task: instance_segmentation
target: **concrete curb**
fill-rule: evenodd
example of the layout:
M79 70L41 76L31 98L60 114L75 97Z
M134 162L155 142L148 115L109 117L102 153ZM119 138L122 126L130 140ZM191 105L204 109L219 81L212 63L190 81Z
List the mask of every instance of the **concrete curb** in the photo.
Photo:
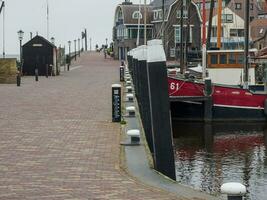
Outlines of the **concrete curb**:
M131 147L127 146L121 146L121 169L126 173L132 178L143 185L150 188L154 189L159 190L177 198L178 199L184 199L207 200L215 200L219 199L219 198L200 191L194 189L188 186L182 185L177 182L172 180L153 169L153 161L152 156L145 138L144 130L141 121L140 117L139 108L136 100L134 97L134 102L124 102L123 108L131 105L135 106L136 110L135 122L134 119L125 117L126 125L123 125L121 129L121 141L125 141L127 128L132 129L131 125L140 130L140 137L141 141L140 146ZM125 94L126 93L122 92L123 96L122 99L125 99ZM124 90L124 88L121 89Z

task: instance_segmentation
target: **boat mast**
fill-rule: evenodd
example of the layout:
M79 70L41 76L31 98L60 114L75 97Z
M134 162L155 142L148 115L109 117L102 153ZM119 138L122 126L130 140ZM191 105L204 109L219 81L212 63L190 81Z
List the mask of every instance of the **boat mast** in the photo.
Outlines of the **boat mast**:
M207 57L206 46L206 0L203 0L202 17L203 15L202 20L202 68L203 70L202 75L203 79L206 78L206 61Z
M3 10L3 58L5 58L5 2L4 1L0 2L2 3L0 7L0 15Z
M162 0L162 34L163 46L165 52L165 0Z
M46 1L47 5L47 40L50 41L49 34L49 1L48 0Z
M183 35L183 18L184 4L184 0L181 0L180 16L180 70L181 74L184 74L185 70L184 63L184 44L183 46L184 41L182 40L184 40Z
M207 49L209 50L211 47L211 36L212 22L214 7L214 0L211 0L210 5L209 21L208 28L207 44Z
M184 55L184 63L187 68L188 64L188 60L189 44L191 35L190 34L190 28L191 30L190 24L190 20L189 16L191 16L190 9L191 2L190 0L186 0L186 8L187 12L187 16L186 20L187 18L186 34L185 52Z
M250 2L251 1L247 0L245 2L245 34L245 44L244 59L245 63L244 61L244 84L243 88L246 89L248 89L249 71L249 34L250 12Z
M144 0L144 45L148 44L147 43L147 2L148 1Z
M221 47L221 30L222 32L221 26L222 22L221 24L222 18L222 0L218 0L218 10L217 21L218 19L217 24L217 48L220 49Z
M141 0L139 2L139 7L138 22L137 37L136 46L138 47L140 44L140 28L141 14Z

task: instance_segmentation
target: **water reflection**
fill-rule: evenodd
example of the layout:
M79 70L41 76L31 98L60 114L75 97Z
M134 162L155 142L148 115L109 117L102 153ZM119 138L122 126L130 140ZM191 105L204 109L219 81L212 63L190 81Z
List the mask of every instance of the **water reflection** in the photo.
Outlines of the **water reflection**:
M267 128L266 124L236 123L215 123L211 124L178 122L173 122L174 139L175 147L176 168L177 180L182 183L213 194L218 194L220 186L224 183L233 181L242 183L247 186L249 192L246 198L248 200L259 200L266 199L267 191L267 155L266 151L267 141Z

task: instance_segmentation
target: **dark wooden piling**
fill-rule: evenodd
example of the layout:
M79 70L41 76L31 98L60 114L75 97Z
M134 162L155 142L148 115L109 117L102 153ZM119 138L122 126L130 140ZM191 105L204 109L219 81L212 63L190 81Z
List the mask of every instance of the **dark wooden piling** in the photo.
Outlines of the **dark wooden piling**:
M204 120L205 122L209 122L212 121L212 109L213 105L212 94L212 85L211 80L210 78L206 78L205 81L205 96L208 98L203 102L204 104Z
M170 110L168 89L168 85L166 65L166 58L161 40L152 40L148 41L147 54L147 61L148 83L148 87L150 102L150 106L151 122L153 139L154 153L154 159L155 169L174 180L176 179L175 172L174 157L172 137L172 133L170 117Z
M154 153L153 143L152 130L151 124L150 105L150 101L148 93L149 93L148 86L147 65L147 46L142 46L139 50L138 57L138 63L139 68L138 73L138 85L139 95L138 102L140 113L141 118L146 138L147 142L147 143L152 154Z

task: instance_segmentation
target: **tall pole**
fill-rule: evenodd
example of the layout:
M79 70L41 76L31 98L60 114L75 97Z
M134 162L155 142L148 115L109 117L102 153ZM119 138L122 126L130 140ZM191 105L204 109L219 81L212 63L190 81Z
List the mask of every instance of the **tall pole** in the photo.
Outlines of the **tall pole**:
M222 0L218 0L218 15L217 30L217 48L219 48L220 50L221 46L221 30L222 32L221 26L222 22L221 24L222 19L221 21L222 15Z
M68 41L69 48L69 52L68 61L67 59L68 63L67 62L68 65L68 72L71 64L71 41Z
M206 63L207 55L206 50L207 52L206 45L206 0L203 0L203 6L202 10L203 14L202 12L203 17L202 32L202 75L203 79L206 78Z
M90 51L92 51L92 38L90 38Z
M22 59L22 39L18 40L20 41L20 74L22 75L23 70L22 69L22 62L23 64Z
M147 2L148 1L144 0L144 45L148 44L147 43Z
M162 22L162 38L164 51L166 52L165 47L166 46L165 43L165 0L162 0L162 19L163 17Z
M76 49L76 44L77 40L75 38L74 42L75 52L75 62L77 60L76 55L77 54Z
M85 29L85 51L89 50L87 48L87 29Z
M5 3L3 0L2 4L3 8L3 58L5 58Z
M211 0L210 5L209 21L208 28L207 44L207 49L209 50L211 47L211 37L212 21L213 15L214 5L214 3L215 5L214 0Z
M245 6L245 42L244 61L244 89L248 89L249 71L249 29L250 11L250 1L248 0L246 0Z
M137 36L136 46L138 47L140 44L140 25L141 21L140 23L141 19L141 14L140 16L141 10L141 0L139 2L139 10L138 21Z
M84 33L82 31L81 40L81 45L82 51L84 51L83 44Z
M189 48L188 48L191 36L190 35L191 31L189 30L191 30L190 23L190 10L191 0L186 0L187 16L187 21L186 32L187 30L186 37L185 49L184 58L184 62L186 67L188 63L188 58L187 60L188 54Z
M49 1L47 0L47 40L49 40Z
M80 38L78 38L78 52L80 58Z
M185 71L184 62L184 51L183 53L184 47L183 42L184 44L183 37L183 18L184 4L183 2L184 0L181 1L180 16L180 71L183 75Z

